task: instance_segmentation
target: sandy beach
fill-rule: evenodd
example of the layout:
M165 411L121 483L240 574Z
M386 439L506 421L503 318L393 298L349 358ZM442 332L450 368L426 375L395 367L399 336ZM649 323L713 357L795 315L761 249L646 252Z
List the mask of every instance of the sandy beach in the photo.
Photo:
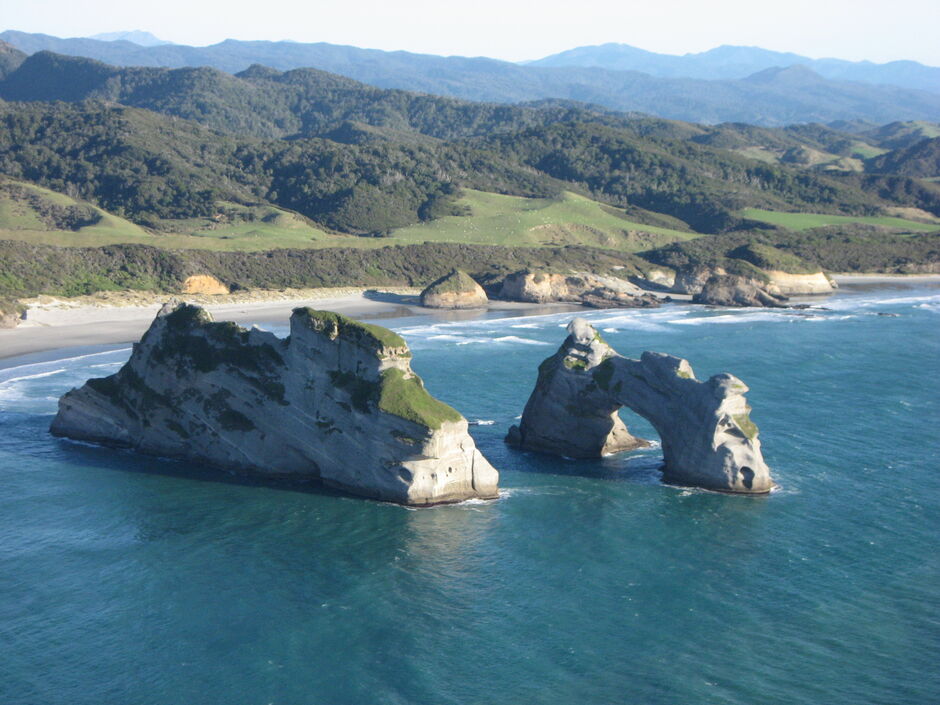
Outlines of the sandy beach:
M26 320L14 329L0 329L0 367L9 366L11 360L15 364L49 358L50 351L129 343L138 340L145 331L162 304L174 296L132 292L106 292L96 295L69 299L44 296L24 301L29 307ZM379 320L403 317L426 317L441 321L474 319L491 310L514 310L530 315L580 310L579 306L571 304L538 304L492 301L487 309L460 311L437 310L421 307L418 301L419 288L368 289L364 288L342 288L338 289L301 289L278 291L251 291L219 296L188 295L177 298L202 305L210 311L216 320L232 320L241 324L286 323L292 310L300 305L335 311L356 318ZM839 274L832 277L843 288L866 287L903 284L916 285L928 282L940 282L940 275Z
M136 342L146 330L162 303L175 297L146 294L117 295L112 294L74 299L43 297L26 301L29 306L26 320L15 328L0 330L0 367L9 366L1 361L17 358L16 363L31 362L49 358L44 353L65 348L71 349ZM284 292L248 292L240 295L220 296L181 296L176 298L204 306L216 320L231 320L244 325L270 323L286 324L293 309L304 306L333 311L357 318L375 321L404 317L426 317L442 321L474 319L491 310L522 311L529 313L550 313L579 309L575 304L534 304L507 302L491 302L488 308L462 311L436 310L422 307L418 302L419 289L398 288L381 290L344 288L299 290Z

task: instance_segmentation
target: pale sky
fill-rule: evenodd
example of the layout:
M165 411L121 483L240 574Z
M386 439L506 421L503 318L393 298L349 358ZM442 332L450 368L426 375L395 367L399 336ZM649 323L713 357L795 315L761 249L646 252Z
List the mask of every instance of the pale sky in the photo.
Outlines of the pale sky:
M473 0L469 2L422 0L355 0L351 2L316 0L157 0L0 0L0 29L14 29L66 37L135 29L150 31L161 38L181 44L208 45L229 38L325 42L371 48L447 55L486 56L514 61L537 58L578 46L618 41L652 51L677 54L702 51L723 44L749 45L802 54L813 58L830 57L881 62L905 58L940 67L940 0L779 0L773 4L751 0L528 0Z

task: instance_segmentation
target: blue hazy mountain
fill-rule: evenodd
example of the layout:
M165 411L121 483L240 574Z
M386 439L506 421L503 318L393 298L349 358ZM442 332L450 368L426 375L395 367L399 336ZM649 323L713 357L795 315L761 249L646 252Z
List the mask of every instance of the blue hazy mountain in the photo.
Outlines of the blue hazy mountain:
M894 86L830 79L803 65L765 67L743 78L709 80L700 78L664 77L634 70L627 71L595 67L522 65L486 58L445 57L397 51L391 52L320 43L227 40L204 48L181 45L142 46L126 41L104 41L92 39L62 39L46 35L5 31L0 38L28 55L47 50L60 54L85 57L120 66L181 67L212 67L233 74L258 64L280 70L310 67L346 76L377 87L409 90L479 101L511 103L549 99L575 100L621 111L636 111L669 118L701 123L740 122L769 126L797 123L864 120L878 125L895 121L940 120L940 93Z
M88 38L104 41L125 41L142 46L146 47L167 45L172 43L160 39L149 32L139 30L123 31L94 34Z
M671 78L740 79L769 68L803 65L827 79L856 81L865 83L890 85L907 88L940 92L940 68L927 66L914 61L896 61L880 64L867 61L849 61L835 58L813 59L793 53L773 51L757 47L723 45L705 52L676 55L655 53L625 44L608 43L601 45L579 47L526 63L530 66L599 68L611 70L640 71L655 76Z

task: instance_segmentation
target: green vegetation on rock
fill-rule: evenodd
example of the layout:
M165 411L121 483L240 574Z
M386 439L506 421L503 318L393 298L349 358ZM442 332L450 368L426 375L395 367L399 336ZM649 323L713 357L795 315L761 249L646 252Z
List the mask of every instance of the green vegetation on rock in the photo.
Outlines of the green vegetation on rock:
M293 315L302 317L308 327L332 339L340 338L379 353L386 349L394 349L399 350L407 348L407 344L401 336L386 328L377 325L364 323L335 312L317 310L307 307L294 309Z
M424 294L461 293L474 291L478 285L469 275L460 270L455 269L446 275L433 282L425 289Z
M378 405L379 409L431 429L439 429L443 423L460 421L463 417L455 409L431 396L417 375L406 378L401 369L391 368L382 372Z
M736 414L732 416L737 425L749 440L752 440L758 436L758 427L750 420L749 412L742 414Z

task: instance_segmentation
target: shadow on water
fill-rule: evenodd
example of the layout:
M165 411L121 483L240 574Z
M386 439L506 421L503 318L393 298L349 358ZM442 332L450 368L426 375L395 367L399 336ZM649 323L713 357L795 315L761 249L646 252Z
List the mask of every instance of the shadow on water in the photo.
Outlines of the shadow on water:
M513 470L525 473L558 475L563 476L622 481L643 484L661 484L662 456L655 450L648 449L636 451L629 451L595 459L576 459L508 446L507 450L513 466Z
M51 438L58 451L57 459L66 464L78 467L93 467L135 474L151 475L207 483L216 483L234 486L262 488L338 498L369 499L332 488L315 479L304 479L285 477L266 477L261 475L229 471L210 465L149 454L127 448L105 446L62 438Z

